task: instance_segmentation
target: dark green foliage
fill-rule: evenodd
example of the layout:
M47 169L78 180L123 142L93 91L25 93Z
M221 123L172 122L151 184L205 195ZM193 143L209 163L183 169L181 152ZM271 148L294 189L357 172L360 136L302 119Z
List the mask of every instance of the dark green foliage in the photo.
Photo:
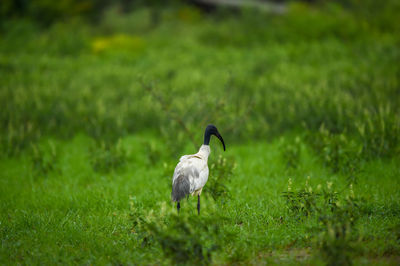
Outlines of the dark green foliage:
M299 137L296 137L294 142L291 142L283 141L281 147L283 160L287 162L286 163L287 168L292 169L296 169L298 166L300 162L301 152L301 141Z
M29 146L40 138L40 131L32 129L33 125L28 122L24 123L26 124L22 124L16 125L18 124L9 123L7 128L5 132L0 136L1 140L0 146L2 151L2 156L13 156L18 155L21 151L29 147Z
M288 191L283 193L283 195L286 199L286 203L290 212L295 216L299 218L303 216L308 216L317 210L315 210L316 202L320 194L310 192L303 190L301 190L296 192Z
M145 147L148 158L149 164L151 166L157 164L159 161L160 163L162 153L159 149L155 144L154 142L145 142Z
M59 170L58 163L58 156L55 144L53 142L49 141L45 147L35 144L31 144L31 157L30 157L32 165L32 172L35 177L46 176L50 173L54 171Z
M155 222L145 224L148 232L161 247L164 253L167 257L171 258L174 263L181 264L210 264L212 261L212 254L222 248L221 246L223 238L219 223L221 219L191 216L185 217L174 215L167 218L166 224L162 224ZM218 224L214 222L218 220Z
M96 12L99 13L104 8L112 2L108 0L94 1L96 0L68 0L60 1L38 0L30 1L18 0L14 1L10 0L5 0L0 3L0 15L3 17L12 18L19 17L32 19L46 26L47 26L61 19L69 19L77 17L96 17ZM122 0L117 2L123 2Z
M327 207L331 209L333 204L334 205L337 198L337 193L335 192L333 193L323 190L323 193L320 191L313 190L309 183L309 177L306 182L305 187L301 189L296 191L292 191L292 181L293 180L289 179L288 190L282 193L286 201L286 205L290 213L291 214L298 218L307 217L319 211L320 211L320 204L327 204L323 208Z
M236 164L234 158L227 158L220 156L215 162L211 164L210 169L210 174L205 191L211 195L214 200L218 200L220 198L224 199L230 197L230 192L228 186L233 176L234 169Z
M381 106L378 110L371 115L367 116L365 124L359 124L358 130L362 144L362 151L364 156L368 158L387 157L396 156L400 154L400 114L393 110L389 106L383 107Z
M320 185L314 190L310 184L308 178L305 187L296 191L292 191L291 179L289 182L288 191L283 193L290 214L298 218L317 219L319 226L310 228L310 233L315 235L316 244L328 265L348 265L352 264L351 258L354 251L354 242L357 238L357 234L354 231L354 226L357 220L360 216L360 208L361 200L355 197L352 183L347 189L340 192L333 191L332 183L328 183L325 189Z
M93 144L90 150L91 165L95 171L100 172L107 173L113 170L123 167L127 161L127 154L125 150L120 141L119 140L116 144L104 142Z
M352 243L356 238L356 234L353 232L355 223L359 217L359 200L353 197L349 197L343 200L339 205L337 202L330 212L321 212L319 215L319 219L322 223L324 227L324 231L321 233L318 245L323 256L327 259L328 265L348 265L352 264L351 258L354 251L354 243Z
M222 232L221 227L226 219L215 213L213 217L207 216L199 216L189 215L182 212L178 215L165 213L165 205L162 206L160 212L154 213L146 213L141 204L139 204L135 198L131 198L131 218L133 222L132 232L136 237L142 247L149 248L155 245L159 245L167 258L170 258L174 264L196 264L207 265L212 263L212 256L215 252L219 251L226 242L232 240L233 236L230 232Z
M318 132L309 136L309 141L325 165L332 169L333 173L340 173L346 176L350 183L356 183L358 174L360 171L363 154L362 151L362 145L358 143L356 139L347 137L347 135L343 133L339 134L330 133L323 125Z

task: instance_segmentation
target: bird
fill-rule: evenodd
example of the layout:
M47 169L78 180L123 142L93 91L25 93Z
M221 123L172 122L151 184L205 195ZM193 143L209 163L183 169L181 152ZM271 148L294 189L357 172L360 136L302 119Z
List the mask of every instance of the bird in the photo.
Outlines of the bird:
M211 124L206 127L204 135L204 141L197 153L189 155L185 155L181 157L174 171L172 182L172 190L171 197L173 202L177 202L177 211L179 215L180 201L187 196L191 195L198 197L197 206L198 215L200 215L200 197L202 190L206 183L209 175L208 162L208 158L211 151L209 145L210 139L212 135L216 136L221 142L225 152L225 143L216 126Z

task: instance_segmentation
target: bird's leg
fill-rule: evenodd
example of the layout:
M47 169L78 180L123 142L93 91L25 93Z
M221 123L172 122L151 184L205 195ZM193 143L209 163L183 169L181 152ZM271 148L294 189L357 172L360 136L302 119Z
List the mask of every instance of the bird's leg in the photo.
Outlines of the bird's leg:
M198 195L198 201L197 205L198 215L200 215L200 195Z
M177 205L177 211L179 215L180 206L180 202L178 200Z

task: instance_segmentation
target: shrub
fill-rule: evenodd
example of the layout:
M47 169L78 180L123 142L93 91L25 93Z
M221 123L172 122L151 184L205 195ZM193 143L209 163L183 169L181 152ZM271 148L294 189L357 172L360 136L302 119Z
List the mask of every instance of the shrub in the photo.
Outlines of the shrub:
M224 232L221 227L225 218L221 217L217 214L208 217L187 215L180 213L179 215L166 213L165 203L161 208L157 215L152 211L146 213L142 205L138 204L135 198L131 198L131 215L133 223L132 232L136 235L141 247L158 245L163 251L165 256L173 261L174 264L210 264L213 260L213 254L224 246L234 236L230 233Z
M292 186L291 179L289 179L288 191L283 192L283 196L286 200L286 204L290 214L298 218L306 219L316 219L319 226L309 228L311 234L314 234L314 239L317 246L328 265L347 265L351 264L351 252L353 251L355 235L352 231L355 223L360 216L360 199L356 198L353 191L353 186L351 183L347 188L340 193L332 190L332 183L328 182L325 189L320 184L314 191L307 178L305 187L292 192Z
M208 180L207 185L205 189L205 192L209 193L213 198L215 200L222 198L222 199L230 197L228 185L233 175L233 172L235 168L235 162L233 158L225 158L220 155L216 161L216 162L212 163L210 167L210 176Z
M330 132L322 125L317 133L312 133L308 136L309 142L314 149L324 165L332 169L333 173L339 173L344 175L348 178L350 183L356 183L358 174L360 172L362 159L362 145L355 140L355 139L348 136L344 133L336 134Z

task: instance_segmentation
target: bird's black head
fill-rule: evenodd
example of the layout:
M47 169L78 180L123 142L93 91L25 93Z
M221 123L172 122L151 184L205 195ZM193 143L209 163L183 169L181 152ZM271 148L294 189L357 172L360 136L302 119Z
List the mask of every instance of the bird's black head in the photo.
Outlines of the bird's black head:
M209 145L209 143L211 135L215 135L222 143L225 152L225 146L224 141L222 137L219 133L217 128L213 125L211 124L206 127L206 128L204 136L204 145Z

